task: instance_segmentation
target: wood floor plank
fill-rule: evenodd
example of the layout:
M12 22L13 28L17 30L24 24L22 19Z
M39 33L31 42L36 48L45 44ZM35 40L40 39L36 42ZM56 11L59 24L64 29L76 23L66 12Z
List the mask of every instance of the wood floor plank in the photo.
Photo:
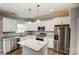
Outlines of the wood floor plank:
M18 49L14 51L7 53L7 55L22 55L22 48L21 48L19 49ZM55 52L53 49L49 48L48 49L48 55L64 55L61 53Z

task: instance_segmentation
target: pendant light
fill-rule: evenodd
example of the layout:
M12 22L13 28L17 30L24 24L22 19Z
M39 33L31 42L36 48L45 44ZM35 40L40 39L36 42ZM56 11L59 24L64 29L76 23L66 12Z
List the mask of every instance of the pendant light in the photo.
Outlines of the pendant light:
M31 12L31 8L27 9L29 10L29 16L32 17ZM30 20L28 23L32 23Z
M27 22L31 24L32 22L31 21Z
M40 22L39 17L39 9L40 5L37 5L37 22Z

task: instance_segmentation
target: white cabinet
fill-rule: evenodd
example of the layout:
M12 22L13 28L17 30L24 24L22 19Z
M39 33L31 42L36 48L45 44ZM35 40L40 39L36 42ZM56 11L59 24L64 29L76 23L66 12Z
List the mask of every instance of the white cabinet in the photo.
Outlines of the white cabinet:
M20 37L20 42L26 40L26 37ZM22 47L22 45L19 46Z
M54 36L46 36L44 39L44 41L48 41L48 48L54 48Z
M28 23L25 23L26 31L37 31L37 25L39 25L35 22L31 23L26 22Z
M70 20L71 21L69 18L67 18L62 20L63 24L71 24Z
M36 35L27 35L24 37L20 37L20 41L31 39L36 39Z
M36 22L32 24L33 30L36 31L37 31L37 28L39 24Z
M11 43L10 45L10 40L4 39L3 40L3 52L6 53L10 51L11 51L11 45L10 47Z
M54 25L65 24L71 24L71 20L70 20L69 16L65 17L62 17L54 18L53 23L54 21Z
M45 20L47 21L42 21L40 25L43 26L45 26L45 31L53 31L53 26L54 28L53 24L53 20Z
M57 17L59 18L54 18L53 20L53 24L55 25L59 25L62 24L62 17Z
M25 31L28 31L32 28L30 26L32 25L27 22L23 25L27 28L26 29Z
M26 37L20 37L20 41L26 40Z
M54 39L49 39L48 44L48 48L54 48Z
M10 26L12 27L9 27L13 30L11 31L16 31L17 29L17 20L13 19L11 21L12 24Z
M11 37L13 38L4 38L3 41L3 50L4 54L11 51L16 49L20 47L16 44L19 44L16 42L20 42L17 40L20 40L15 37Z
M45 25L45 31L54 31L54 26L52 21L52 25L50 22L48 25Z
M3 18L3 32L9 32L10 30L10 20L9 20L5 18Z
M3 32L7 32L16 31L17 29L17 20L9 18L3 18Z
M34 22L33 21L30 25L27 21L26 25L27 31L37 31L37 27L40 26L45 26L45 30L48 31L54 31L54 27L55 25L66 24L70 24L70 20L69 16L65 17L58 17L50 20L42 21L38 22L40 23Z

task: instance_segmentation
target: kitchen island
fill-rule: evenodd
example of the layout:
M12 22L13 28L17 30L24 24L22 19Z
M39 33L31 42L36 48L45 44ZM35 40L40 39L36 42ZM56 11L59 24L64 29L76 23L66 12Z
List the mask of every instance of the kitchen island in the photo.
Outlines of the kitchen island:
M18 42L21 46L22 44L22 54L25 55L47 55L48 54L47 51L47 46L48 42L44 41L40 41L31 39L27 40L24 40L20 42Z

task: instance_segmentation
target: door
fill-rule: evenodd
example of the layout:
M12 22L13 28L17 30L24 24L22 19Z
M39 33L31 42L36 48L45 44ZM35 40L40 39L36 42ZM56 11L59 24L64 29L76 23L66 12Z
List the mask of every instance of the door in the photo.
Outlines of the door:
M54 47L55 51L58 51L58 45L59 33L59 27L54 27Z

